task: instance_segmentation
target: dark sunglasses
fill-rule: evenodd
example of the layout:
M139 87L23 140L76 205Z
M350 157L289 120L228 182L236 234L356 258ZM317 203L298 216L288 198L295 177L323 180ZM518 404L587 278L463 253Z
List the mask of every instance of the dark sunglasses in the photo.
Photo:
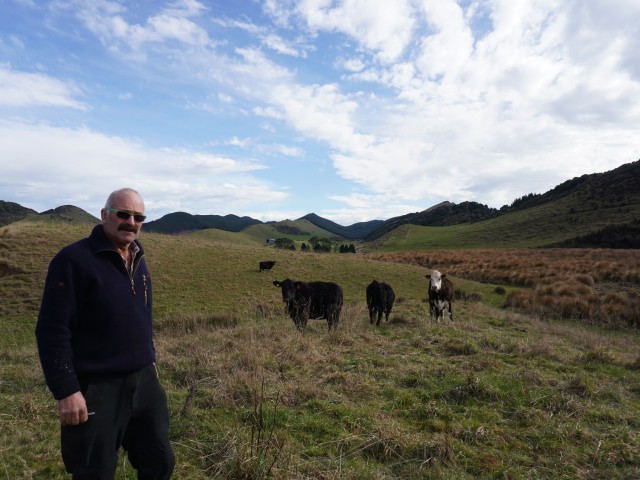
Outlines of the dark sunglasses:
M136 223L141 223L146 220L146 216L141 214L135 214L127 211L110 208L105 208L105 210L111 212L116 213L117 217L123 220L128 220L132 215Z

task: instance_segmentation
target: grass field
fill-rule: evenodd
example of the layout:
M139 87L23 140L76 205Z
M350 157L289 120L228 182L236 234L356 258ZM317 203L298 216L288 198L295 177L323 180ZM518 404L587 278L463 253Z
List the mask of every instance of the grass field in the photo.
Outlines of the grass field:
M424 301L429 258L421 263L356 254L306 254L231 243L230 239L146 234L142 237L153 279L159 373L169 395L172 442L178 458L175 479L503 479L640 479L640 334L620 323L613 329L550 315L520 313L504 306L510 294L535 290L533 285L476 278L449 271L459 295L453 305L455 322L430 323ZM0 434L0 479L66 479L60 462L55 404L45 387L32 334L46 269L51 256L63 245L88 233L89 226L21 222L0 229ZM338 330L328 335L325 321L310 321L306 335L299 334L285 315L279 291L271 281L286 279L338 281L345 291L345 305ZM369 324L363 291L372 278L387 281L396 291L397 301L389 321L378 328ZM116 479L134 479L136 475L122 456ZM270 272L258 273L258 261L268 259L278 261Z

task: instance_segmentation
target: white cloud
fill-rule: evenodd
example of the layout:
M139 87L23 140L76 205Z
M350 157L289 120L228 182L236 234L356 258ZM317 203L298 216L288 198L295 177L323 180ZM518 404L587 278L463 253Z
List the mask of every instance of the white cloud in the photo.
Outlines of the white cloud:
M159 214L164 204L180 204L180 209L196 213L229 212L229 204L239 211L257 202L284 200L287 194L273 189L252 175L266 167L262 164L186 150L168 149L154 149L130 139L109 136L86 129L69 129L41 125L0 122L0 141L4 158L11 158L12 162L3 165L3 176L0 180L0 192L5 195L12 192L12 184L22 183L20 196L28 195L32 199L37 199L37 207L43 210L68 203L70 198L76 198L79 192L91 192L86 203L98 209L110 191L122 187L124 182L140 190Z
M566 25L576 9L595 8L580 1L559 9L556 2L494 2L491 14L493 29L474 39L467 14L454 2L423 2L425 19L433 32L422 37L415 63L405 62L374 73L373 67L356 78L395 87L400 102L383 103L343 94L337 85L289 88L286 94L277 96L290 124L302 132L327 142L334 150L333 162L340 175L374 192L391 192L393 201L474 200L498 206L536 188L538 192L586 171L603 171L635 158L640 141L637 129L640 102L628 102L630 98L640 99L640 85L622 67L621 54L628 51L613 31L589 30L597 38L598 54L590 53L584 59L565 50ZM347 30L350 20L347 1L331 11L325 1L300 3L310 23L320 28ZM376 50L376 45L366 43L367 35L360 33L361 45ZM338 10L345 16L339 21L331 14ZM505 185L498 189L492 179L501 179ZM619 125L614 130L608 127L613 121Z
M241 139L236 136L235 136L230 139L227 142L228 145L235 146L242 148L247 148L253 143L253 139L247 138Z
M291 46L281 37L277 35L273 34L269 34L263 38L264 44L278 53L292 56L297 57L305 57L304 52L300 52L295 48Z
M72 81L62 81L43 74L15 71L6 66L0 66L0 107L32 107L36 106L55 107L62 107L85 110L89 107L85 104L75 98L82 95L82 90Z
M373 2L369 0L344 0L336 4L322 0L301 0L296 7L296 12L301 16L312 31L340 32L349 36L363 48L375 53L382 62L391 62L399 59L410 42L414 27L414 21L410 4L404 0L380 2Z
M403 0L385 3L362 0L265 0L259 5L271 21L264 24L264 16L216 17L218 11L194 0L148 5L143 13L127 2L72 0L64 4L76 7L84 26L101 41L114 64L101 65L123 73L121 91L126 93L130 110L145 95L135 84L155 86L159 93L140 116L151 120L137 135L165 127L185 131L184 145L235 145L263 160L254 162L165 145L161 130L154 142L139 142L77 126L65 130L54 125L98 125L106 121L96 115L113 107L98 95L100 79L83 70L82 80L65 80L66 72L83 69L81 51L64 56L66 71L56 76L45 64L38 75L0 66L0 107L12 109L48 106L66 107L75 117L45 117L51 126L2 123L6 151L45 176L33 178L32 188L64 173L75 187L82 177L73 167L112 177L111 171L137 163L136 171L167 204L169 194L183 196L206 210L228 194L227 210L242 205L251 208L249 194L273 200L286 197L279 189L258 180L264 167L278 168L278 158L300 157L317 172L328 164L341 179L341 189L327 189L332 199L347 205L325 213L347 219L350 210L366 219L374 211L392 215L423 209L436 202L473 200L499 207L526 193L544 191L573 176L610 169L637 158L640 148L640 37L637 33L640 4L634 0L619 0L614 7L602 0L457 1ZM166 121L154 123L155 107L168 105L164 93L176 94L169 107L157 115ZM29 52L32 41L22 36L8 41ZM29 145L20 150L10 136L14 133ZM83 30L70 20L69 30L80 38ZM84 87L90 85L93 104L85 103ZM306 193L293 188L287 194L303 198ZM198 132L197 141L187 136L190 129ZM40 170L38 157L51 163ZM182 117L177 109L184 108L191 118ZM298 185L282 175L283 184Z
M77 10L77 15L91 32L99 38L108 49L121 52L141 53L145 45L158 45L166 42L175 41L185 46L205 47L211 43L207 32L190 18L200 16L206 8L199 2L193 1L180 1L176 2L158 14L150 16L145 23L130 23L124 18L127 11L126 6L101 0L79 0L70 6Z
M337 68L346 70L350 72L359 72L365 69L366 63L362 59L358 58L351 58L345 59L340 57L335 64Z

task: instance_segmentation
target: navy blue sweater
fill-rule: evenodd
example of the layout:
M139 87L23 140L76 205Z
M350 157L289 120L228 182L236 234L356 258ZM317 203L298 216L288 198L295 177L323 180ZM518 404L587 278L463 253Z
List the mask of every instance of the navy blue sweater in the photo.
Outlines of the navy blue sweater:
M45 285L42 302L36 328L36 335L41 363L47 384L54 397L59 400L80 390L78 374L108 374L132 372L155 361L155 350L153 345L151 280L144 259L144 252L140 243L136 241L139 251L135 259L131 276L126 269L123 260L113 244L105 234L102 225L97 225L88 237L63 248L50 263Z

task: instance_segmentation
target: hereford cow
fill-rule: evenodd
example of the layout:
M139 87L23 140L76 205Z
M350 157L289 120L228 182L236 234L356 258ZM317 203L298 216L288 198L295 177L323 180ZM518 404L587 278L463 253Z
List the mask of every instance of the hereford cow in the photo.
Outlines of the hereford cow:
M274 265L277 262L275 261L260 261L259 264L259 271L261 272L270 270Z
M281 282L276 280L272 283L277 287L281 288L283 300L287 307L288 312L298 330L304 332L308 319L318 319L323 318L327 320L329 332L337 328L343 301L343 290L338 284L331 282L309 282L293 281L287 278Z
M453 297L453 284L446 276L437 270L432 270L430 274L424 276L429 279L428 297L429 301L430 318L432 319L435 311L436 319L439 323L440 318L444 319L445 304L448 304L449 318L453 321L452 307L451 304Z
M370 319L370 323L373 324L375 315L377 314L377 319L376 326L380 325L382 315L384 312L386 321L388 321L393 305L395 298L394 292L391 286L383 282L378 282L377 280L373 280L366 288L366 298Z

